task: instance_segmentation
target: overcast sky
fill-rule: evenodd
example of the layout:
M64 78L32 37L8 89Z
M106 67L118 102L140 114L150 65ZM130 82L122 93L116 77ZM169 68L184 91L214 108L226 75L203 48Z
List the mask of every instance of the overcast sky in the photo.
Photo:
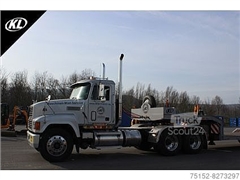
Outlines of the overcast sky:
M62 76L66 77L74 72L82 73L80 72L85 69L92 69L99 77L101 74L101 64L105 62L106 68L106 76L110 79L117 81L118 71L118 62L121 52L125 55L123 62L123 89L126 90L137 85L138 82L147 86L149 83L154 88L160 91L164 91L168 85L181 92L186 90L190 96L195 95L200 97L202 101L214 98L217 94L222 97L224 104L237 103L240 96L240 56L239 52L240 48L240 11L52 11L48 10L2 57L2 66L6 72L13 74L20 71L27 70L30 79L37 72L41 73L45 71L60 80Z

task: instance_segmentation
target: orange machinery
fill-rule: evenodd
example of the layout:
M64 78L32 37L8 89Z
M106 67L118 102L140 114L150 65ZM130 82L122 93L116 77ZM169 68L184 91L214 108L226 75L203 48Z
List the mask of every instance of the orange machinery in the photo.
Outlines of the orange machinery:
M27 110L25 110L18 106L14 106L12 114L9 114L9 105L5 103L1 103L1 129L6 128L8 128L8 130L14 130L15 125L16 125L18 120L24 121L24 125L25 123L27 128L28 116ZM25 118L24 119L24 120L21 119Z

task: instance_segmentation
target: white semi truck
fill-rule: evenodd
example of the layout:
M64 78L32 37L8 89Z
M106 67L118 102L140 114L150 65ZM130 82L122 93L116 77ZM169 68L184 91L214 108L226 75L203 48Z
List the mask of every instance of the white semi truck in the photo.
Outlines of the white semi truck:
M74 145L78 154L80 149L85 149L90 148L99 149L112 146L118 147L128 147L132 146L142 150L149 150L153 148L155 151L163 155L176 155L180 150L186 153L199 153L202 149L206 149L208 145L207 142L213 143L214 140L223 140L223 121L217 118L205 116L202 112L194 112L177 114L176 109L168 106L162 107L156 107L155 99L151 96L144 97L142 107L137 109L132 109L132 125L129 127L119 127L122 119L122 62L124 55L121 53L119 64L119 73L118 92L116 92L116 87L114 81L105 78L105 65L102 78L93 78L76 82L71 86L72 92L69 99L50 100L50 97L45 101L35 103L30 106L28 125L27 137L29 145L39 151L44 159L51 162L64 161L71 155Z

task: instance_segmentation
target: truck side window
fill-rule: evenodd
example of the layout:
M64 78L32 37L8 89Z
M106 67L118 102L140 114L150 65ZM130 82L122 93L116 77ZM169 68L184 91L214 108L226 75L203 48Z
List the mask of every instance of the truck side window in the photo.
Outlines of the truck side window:
M97 85L94 85L94 87L92 93L91 99L94 100L98 100L98 89L99 89Z
M100 100L98 96L99 85L94 85L91 98L93 100ZM106 99L106 101L109 101L110 99L110 87L109 86L105 86L104 89L104 95Z
M99 86L98 85L94 85L91 97L92 100L99 100L98 94L99 92ZM110 100L110 87L109 86L105 86L104 89L104 94L107 102L108 101Z
M105 97L108 102L110 99L110 87L106 86L105 87L104 89L105 93Z

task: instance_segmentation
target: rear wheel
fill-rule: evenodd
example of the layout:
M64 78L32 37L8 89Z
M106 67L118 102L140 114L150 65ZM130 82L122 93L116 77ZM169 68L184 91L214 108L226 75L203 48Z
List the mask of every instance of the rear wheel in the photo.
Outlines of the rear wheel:
M198 134L200 135L188 135L184 137L183 147L183 151L186 153L191 154L196 154L200 152L203 148L203 144L204 144L202 135Z
M66 131L62 129L58 128L53 128L55 129L49 129L43 136L41 140L39 150L43 158L51 162L58 162L66 160L71 154L73 149L73 140L69 133Z
M170 156L176 155L180 150L182 145L181 139L178 135L170 134L168 130L164 130L160 136L159 140L156 146L155 145L155 150L159 153L163 155Z

